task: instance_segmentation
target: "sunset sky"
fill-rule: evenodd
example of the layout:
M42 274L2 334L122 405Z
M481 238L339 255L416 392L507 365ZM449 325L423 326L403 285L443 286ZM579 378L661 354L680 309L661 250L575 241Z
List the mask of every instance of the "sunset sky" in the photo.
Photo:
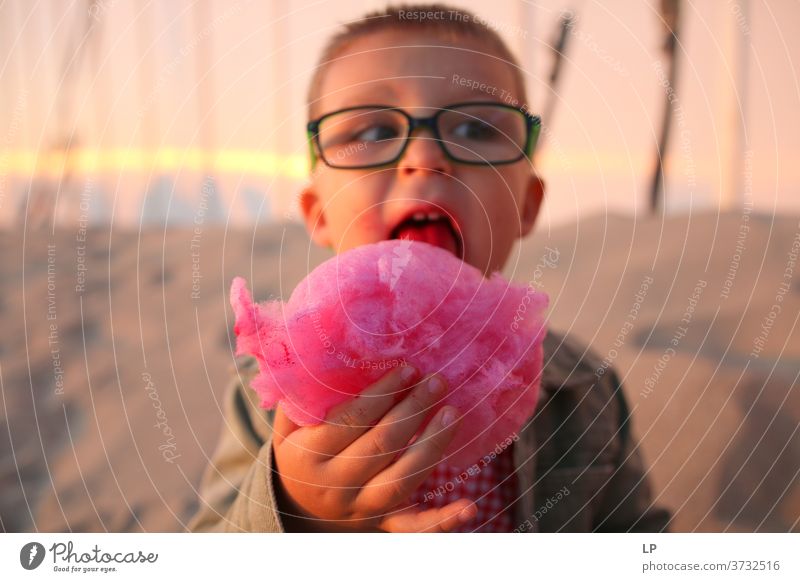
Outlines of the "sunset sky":
M306 175L305 92L322 45L339 25L385 3L296 0L281 2L202 0L195 2L137 2L130 0L39 2L11 1L0 4L0 222L5 228L21 221L29 192L56 205L57 223L73 221L82 192L92 199L92 220L136 227L142 219L145 194L171 198L169 222L181 223L196 207L204 182L212 175L218 198L217 220L238 224L295 218L294 198ZM651 171L664 103L662 33L657 1L453 1L475 12L499 31L522 62L534 112L541 112L551 95L547 85L556 25L563 10L571 10L578 19L571 35L552 118L546 119L539 168L549 187L542 222L553 225L595 212L645 212ZM800 212L800 41L800 4L792 1L684 1L676 102L681 107L667 159L667 211L734 209L751 200L758 212Z

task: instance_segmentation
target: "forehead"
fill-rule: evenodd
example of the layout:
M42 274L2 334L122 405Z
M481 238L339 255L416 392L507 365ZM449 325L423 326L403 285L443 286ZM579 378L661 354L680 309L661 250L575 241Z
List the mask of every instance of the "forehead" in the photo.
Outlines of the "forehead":
M416 107L438 107L462 101L496 101L522 105L512 65L493 53L487 44L478 39L462 38L456 43L449 42L430 32L384 31L359 39L347 47L328 68L324 74L316 110L322 113L359 105L378 104L409 108Z

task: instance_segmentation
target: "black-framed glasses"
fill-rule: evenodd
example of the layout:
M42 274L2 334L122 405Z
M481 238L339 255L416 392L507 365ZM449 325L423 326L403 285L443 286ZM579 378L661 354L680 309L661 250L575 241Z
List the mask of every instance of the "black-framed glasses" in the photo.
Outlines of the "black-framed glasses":
M307 128L313 168L318 156L331 168L360 169L378 167L393 164L401 158L415 129L422 127L428 127L445 154L451 161L475 165L497 165L513 163L531 156L537 142L541 126L540 118L516 107L498 102L468 102L446 106L429 117L414 117L400 108L377 105L367 105L347 108L326 114L308 123Z

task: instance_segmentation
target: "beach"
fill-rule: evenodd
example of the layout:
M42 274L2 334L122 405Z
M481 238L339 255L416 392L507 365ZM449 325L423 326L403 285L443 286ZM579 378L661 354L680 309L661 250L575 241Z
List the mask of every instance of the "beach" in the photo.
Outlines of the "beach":
M0 525L4 531L184 531L197 505L197 486L214 448L222 421L221 398L231 378L235 337L227 292L234 276L246 277L256 300L287 298L297 283L332 252L315 248L300 225L292 223L231 230L209 225L147 230L73 229L4 231L0 235L3 256L0 304L6 332L0 341L2 405L0 436ZM633 431L640 439L657 503L675 511L672 531L800 531L800 389L800 336L797 325L800 314L800 221L798 217L706 212L662 218L599 214L553 230L543 225L510 256L505 275L550 294L550 328L576 336L599 357L598 375L617 373L629 400Z

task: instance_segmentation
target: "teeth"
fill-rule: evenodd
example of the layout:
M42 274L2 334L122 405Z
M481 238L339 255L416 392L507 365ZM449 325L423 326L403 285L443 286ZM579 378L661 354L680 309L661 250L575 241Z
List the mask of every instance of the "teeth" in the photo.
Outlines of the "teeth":
M412 218L413 220L418 222L427 221L435 221L439 220L444 216L439 212L434 211L428 212L420 212L413 213Z

